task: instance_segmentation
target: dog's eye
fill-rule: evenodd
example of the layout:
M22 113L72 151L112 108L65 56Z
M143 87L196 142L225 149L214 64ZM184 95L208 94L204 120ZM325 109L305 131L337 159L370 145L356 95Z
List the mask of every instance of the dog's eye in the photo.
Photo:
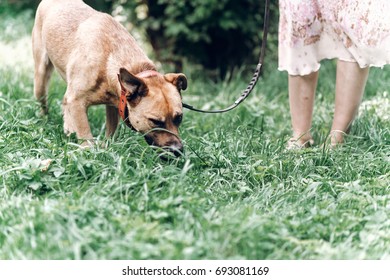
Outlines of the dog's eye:
M179 125L181 124L183 116L182 114L175 116L174 121L173 119L174 124L178 126Z
M155 119L149 119L153 124L155 127L159 128L163 128L165 127L165 123L162 121Z

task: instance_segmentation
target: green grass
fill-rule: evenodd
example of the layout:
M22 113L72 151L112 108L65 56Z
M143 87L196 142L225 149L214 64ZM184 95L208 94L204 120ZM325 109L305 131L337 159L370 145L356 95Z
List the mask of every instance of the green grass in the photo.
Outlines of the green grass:
M372 70L366 92L365 103L345 146L330 153L318 147L291 153L284 148L290 132L286 74L277 72L275 62L267 61L265 74L252 96L238 109L222 115L205 115L186 111L181 131L186 151L184 157L166 162L159 159L157 152L146 144L141 136L129 130L122 124L114 140L104 140L104 108L96 107L89 112L93 132L100 142L109 144L107 148L79 149L74 138L64 136L60 104L66 85L55 75L50 88L50 115L43 118L39 113L39 104L34 100L30 49L26 49L31 25L23 23L21 18L7 19L16 24L17 33L12 36L1 34L0 52L15 50L14 46L25 46L0 68L0 259L390 259L390 135L389 102L390 68ZM215 108L225 106L234 100L249 78L240 71L235 72L231 81L213 82L188 67L189 88L184 94L185 100L191 104ZM329 130L333 113L335 64L327 61L321 71L313 129L318 145L325 140Z

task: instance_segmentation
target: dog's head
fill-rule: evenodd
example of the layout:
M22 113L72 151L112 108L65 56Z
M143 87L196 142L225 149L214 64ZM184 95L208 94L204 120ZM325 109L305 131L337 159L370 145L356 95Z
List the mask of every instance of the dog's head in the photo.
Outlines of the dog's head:
M162 148L178 156L183 152L183 145L179 137L179 127L182 121L182 105L181 90L187 89L187 80L185 74L176 74L172 73L163 75L134 75L130 73L125 69L121 67L119 78L120 84L126 95L127 105L128 119L132 127L139 132L145 134L145 138L148 144Z

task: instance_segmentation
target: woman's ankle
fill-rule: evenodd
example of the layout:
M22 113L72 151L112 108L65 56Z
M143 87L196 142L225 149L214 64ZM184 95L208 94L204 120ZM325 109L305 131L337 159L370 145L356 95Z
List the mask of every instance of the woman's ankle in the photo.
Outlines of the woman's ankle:
M293 135L291 139L296 139L294 140L300 143L305 143L313 139L313 138L310 132L293 132Z
M332 130L329 135L330 143L331 146L336 146L344 143L344 139L347 134L347 133L341 130Z

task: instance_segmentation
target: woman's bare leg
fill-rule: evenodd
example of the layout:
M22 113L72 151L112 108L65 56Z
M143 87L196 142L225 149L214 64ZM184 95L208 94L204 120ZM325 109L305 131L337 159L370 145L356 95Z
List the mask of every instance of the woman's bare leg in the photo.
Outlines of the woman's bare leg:
M289 75L289 98L291 119L292 125L293 135L289 142L288 146L289 148L298 147L304 147L313 143L312 137L310 131L312 123L312 119L314 103L315 94L318 78L318 71L304 76L295 76Z
M335 109L333 122L330 136L332 145L336 145L343 142L345 134L347 133L356 115L363 96L366 83L369 71L369 68L360 68L358 64L354 62L348 62L339 60L337 66L336 89Z

